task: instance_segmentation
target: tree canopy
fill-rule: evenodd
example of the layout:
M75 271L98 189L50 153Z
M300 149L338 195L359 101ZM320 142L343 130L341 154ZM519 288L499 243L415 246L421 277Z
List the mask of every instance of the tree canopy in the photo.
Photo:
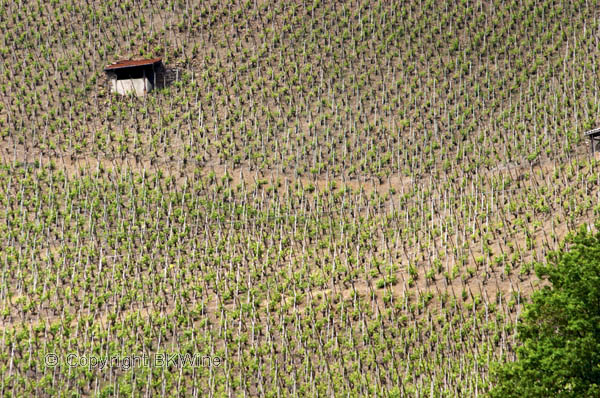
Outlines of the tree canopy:
M491 398L569 397L600 397L600 233L588 232L586 227L582 227L577 233L568 237L562 250L550 253L547 263L536 268L537 275L550 283L532 294L531 302L527 304L518 328L518 337L521 344L517 350L517 360L498 366L492 374L494 387L490 393Z

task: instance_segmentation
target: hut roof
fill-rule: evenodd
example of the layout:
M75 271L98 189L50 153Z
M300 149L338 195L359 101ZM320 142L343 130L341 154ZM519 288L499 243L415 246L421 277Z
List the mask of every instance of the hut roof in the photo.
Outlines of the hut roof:
M147 59L137 60L122 60L107 66L103 69L106 71L117 70L117 69L130 68L149 66L157 64L161 62L162 58L158 57L158 58Z
M600 128L595 128L597 129L590 130L586 132L585 133L586 136L594 136L600 134Z

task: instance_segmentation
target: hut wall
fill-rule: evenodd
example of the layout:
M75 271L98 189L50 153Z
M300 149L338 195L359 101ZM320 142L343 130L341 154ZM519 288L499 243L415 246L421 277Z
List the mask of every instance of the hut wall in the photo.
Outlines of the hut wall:
M142 96L146 93L152 90L153 86L151 81L145 77L140 78L126 79L111 79L111 91L123 95L127 95L133 93L138 96Z

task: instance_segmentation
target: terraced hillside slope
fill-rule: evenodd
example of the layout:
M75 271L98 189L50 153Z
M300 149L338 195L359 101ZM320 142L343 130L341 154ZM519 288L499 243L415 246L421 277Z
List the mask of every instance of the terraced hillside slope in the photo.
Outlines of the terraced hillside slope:
M516 321L527 295L540 284L532 270L568 233L600 215L598 157L591 156L582 132L596 126L598 110L598 1L378 1L98 1L92 0L0 1L0 397L328 396L481 397L489 388L489 363L514 359ZM118 59L161 57L175 80L141 98L112 96L102 68ZM159 353L200 355L220 360L211 366L171 363L167 366L90 366L90 359L150 357Z

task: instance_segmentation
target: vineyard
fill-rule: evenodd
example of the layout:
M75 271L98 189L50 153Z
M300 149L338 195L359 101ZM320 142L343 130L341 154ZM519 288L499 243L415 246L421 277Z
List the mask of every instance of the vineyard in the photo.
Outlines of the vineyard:
M0 397L288 397L483 397L490 388L490 364L514 360L516 324L531 292L544 284L533 270L574 231L600 216L600 156L591 154L583 132L597 126L600 4L595 0L563 2L549 0L436 2L432 1L189 1L0 0ZM111 95L103 67L120 59L161 57L175 79L142 97ZM160 353L195 354L219 359L219 366L147 366L99 368L69 365L68 355L107 358Z

